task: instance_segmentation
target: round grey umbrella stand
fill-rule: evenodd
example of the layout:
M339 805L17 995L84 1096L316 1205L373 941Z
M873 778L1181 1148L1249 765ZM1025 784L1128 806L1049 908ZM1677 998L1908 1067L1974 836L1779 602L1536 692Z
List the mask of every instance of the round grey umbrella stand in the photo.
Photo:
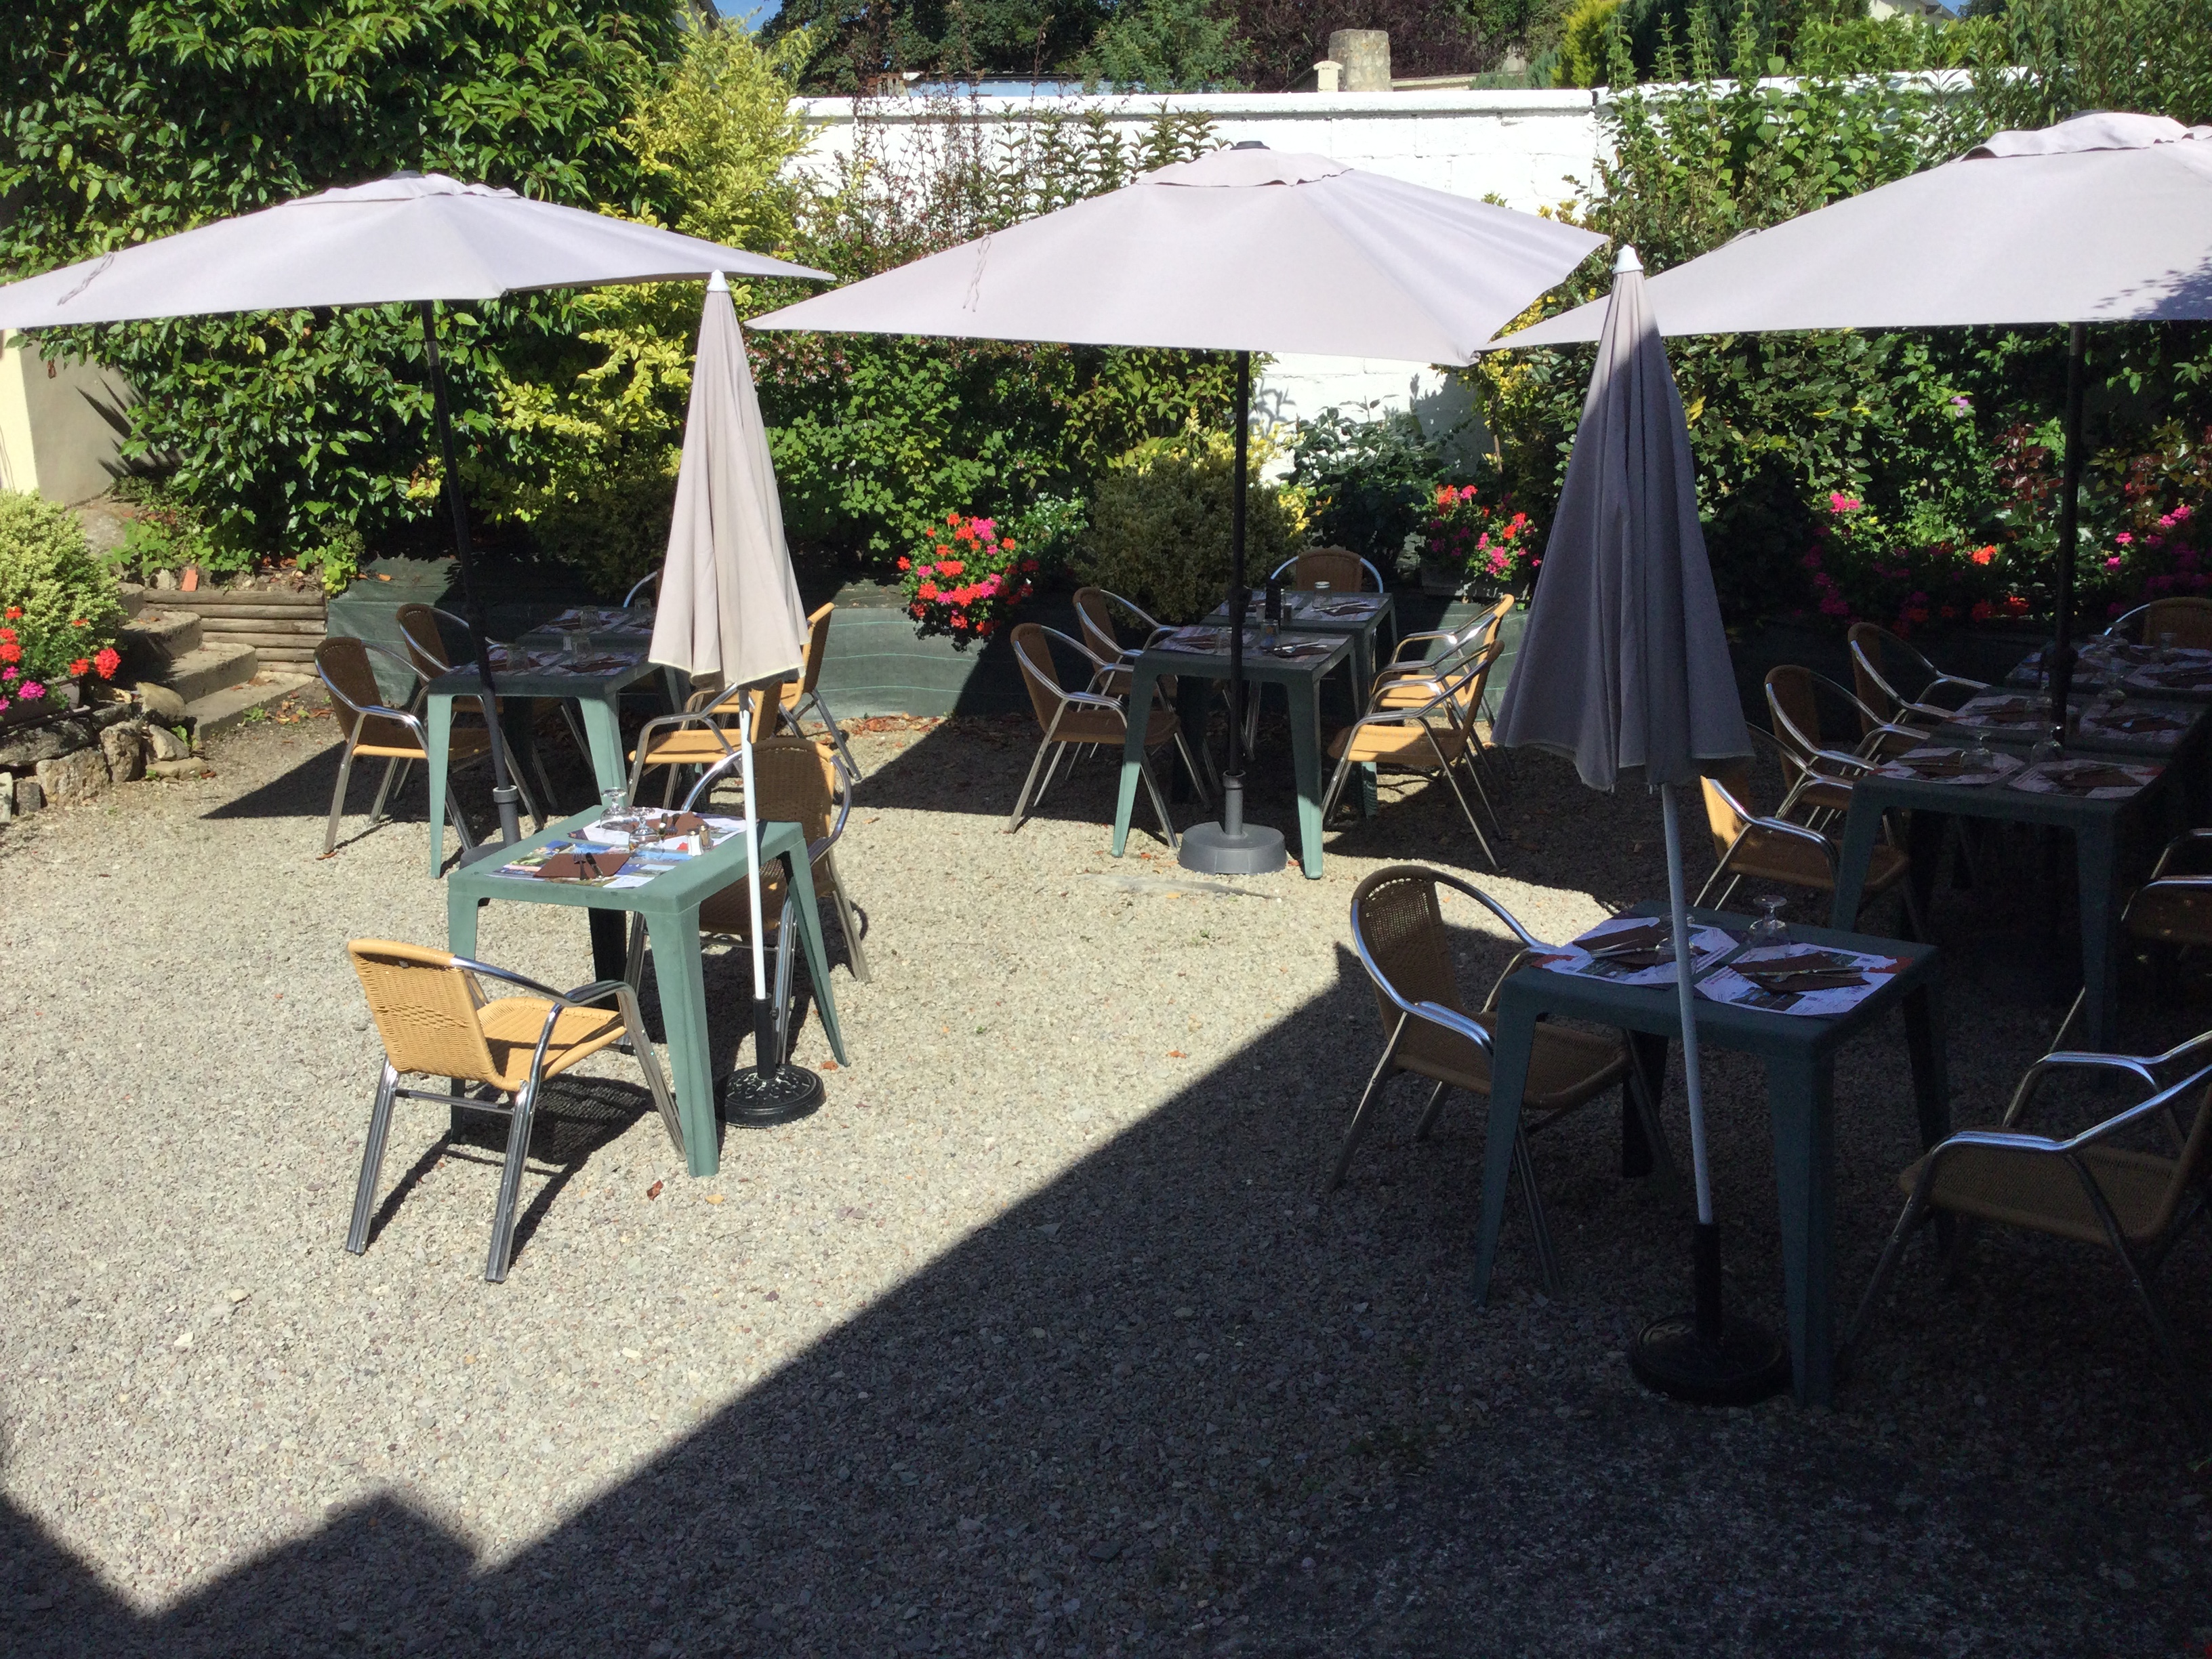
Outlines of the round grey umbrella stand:
M725 1121L736 1127L764 1127L784 1124L810 1115L823 1103L826 1091L818 1073L781 1059L774 1008L766 999L755 1000L755 1044L760 1063L730 1078L721 1112Z
M1649 1389L1688 1403L1711 1405L1747 1405L1770 1397L1786 1387L1790 1379L1789 1355L1784 1340L1754 1322L1725 1312L1723 1307L1718 1230L1713 1222L1696 1223L1693 1246L1696 1305L1692 1311L1664 1316L1648 1324L1631 1346L1627 1358L1634 1376Z
M1187 870L1210 874L1268 874L1284 868L1288 860L1284 836L1272 828L1249 824L1243 821L1243 779L1232 774L1223 780L1224 799L1222 822L1196 824L1182 834L1178 860Z

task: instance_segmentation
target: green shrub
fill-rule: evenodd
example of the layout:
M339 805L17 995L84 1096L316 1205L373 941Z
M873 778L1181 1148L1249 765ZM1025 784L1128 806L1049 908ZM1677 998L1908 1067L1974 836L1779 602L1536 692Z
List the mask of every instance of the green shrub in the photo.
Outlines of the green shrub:
M1417 417L1408 411L1392 411L1373 419L1355 421L1333 407L1298 428L1291 480L1310 495L1313 529L1321 544L1341 546L1361 554L1387 574L1397 568L1408 537L1420 531L1438 485L1468 481L1468 469L1444 443L1426 437Z
M82 677L102 651L112 645L122 619L116 575L93 555L76 515L34 494L0 490L0 625L15 637L0 641L0 701L34 696L27 688Z
M1097 487L1087 529L1078 544L1075 568L1085 580L1129 599L1164 622L1184 623L1201 617L1225 596L1231 570L1233 450L1227 434L1147 440L1114 461ZM1260 481L1256 445L1247 493L1247 576L1255 583L1304 544L1304 528L1294 495Z

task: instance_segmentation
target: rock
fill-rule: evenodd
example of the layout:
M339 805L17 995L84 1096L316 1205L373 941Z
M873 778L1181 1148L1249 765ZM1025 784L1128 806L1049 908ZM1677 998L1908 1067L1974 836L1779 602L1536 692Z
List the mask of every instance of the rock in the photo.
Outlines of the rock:
M59 805L76 805L91 799L106 789L111 782L106 761L100 747L92 745L54 759L39 761L36 769L37 780L48 802Z
M11 772L0 771L0 822L9 821L15 815L15 778Z
M146 728L143 722L133 720L112 725L100 732L100 747L112 781L118 782L134 781L143 775L146 747Z
M145 767L145 776L155 779L172 779L207 775L211 770L204 761L198 759L177 759L151 762Z
M182 696L169 687L150 682L141 682L133 687L150 720L162 726L173 726L182 722L185 714L185 703Z
M191 750L189 744L166 724L149 721L145 729L146 742L152 759L157 763L179 761L190 758Z
M13 791L15 811L19 815L27 814L41 810L45 804L43 787L34 778L24 777L15 780Z
M99 726L92 717L83 714L73 714L35 726L19 737L0 744L0 769L27 769L42 761L58 758L75 750L84 749L95 742Z

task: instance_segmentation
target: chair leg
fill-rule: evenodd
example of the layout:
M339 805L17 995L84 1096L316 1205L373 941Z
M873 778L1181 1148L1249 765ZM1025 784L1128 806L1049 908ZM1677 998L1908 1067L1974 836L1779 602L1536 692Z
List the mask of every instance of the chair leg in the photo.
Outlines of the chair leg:
M2070 1006L2061 1024L2048 1044L2046 1052L2052 1052L2063 1048L2066 1037L2082 1012L2086 1001L2087 988L2085 983Z
M1691 903L1691 908L1705 908L1715 885L1720 883L1728 872L1729 866L1727 858L1719 861ZM1732 890L1734 884L1732 880L1729 884ZM1721 903L1726 903L1724 896Z
M1354 763L1349 757L1350 746L1347 743L1346 757L1340 759L1322 800L1321 815L1322 823L1326 824L1339 801L1344 785Z
M344 750L331 801L326 830L325 844L323 856L327 857L333 853L343 815L355 751L354 745L349 741Z
M633 913L627 926L624 969L623 978L634 992L641 983L646 943L646 930L642 918Z
M1213 798L1206 781L1194 760L1183 732L1178 725L1175 731L1173 741L1184 769L1202 805L1211 808Z
M1837 1349L1836 1362L1839 1370L1856 1348L1881 1295L1897 1265L1907 1239L1930 1212L1924 1195L1929 1183L1924 1177L1910 1199L1886 1245L1856 1312Z
M1559 1273L1538 1188L1533 1162L1525 1133L1516 1131L1514 1158L1529 1215L1539 1261L1540 1279L1547 1296L1558 1300L1563 1296Z
M1073 773L1079 754L1079 745L1064 743L1056 745L1030 804L1032 811L1039 808L1053 787L1061 777Z
M1044 764L1048 752L1055 746L1048 736L1041 742L1020 793L1005 826L1005 833L1011 834L1018 830L1023 822L1041 770Z
M804 693L799 703L800 709L811 706L814 713L825 725L836 752L845 763L856 781L864 780L865 775L853 755L845 735L817 690Z
M854 977L860 983L870 983L871 975L866 961L855 908L852 904L835 862L834 853L825 854L825 871L829 877L830 891L846 941Z
M1462 807L1462 812L1485 856L1495 871L1501 867L1466 798L1452 772L1451 764L1437 746L1431 733L1431 750L1439 763L1439 770Z
M1416 1127L1414 1138L1417 1141L1426 1141L1440 1115L1449 1091L1449 1085L1439 1080L1435 1085Z
M1326 1190L1333 1192L1343 1185L1351 1161L1366 1129L1370 1112L1394 1071L1393 1061L1410 1017L1401 1014L1373 1071L1346 1131Z
M487 1282L503 1283L508 1271L520 1190L541 1080L533 1076L517 1094L514 1105L508 1146L499 1188L484 1276Z
M617 993L618 1009L630 1038L629 1047L646 1076L648 1089L666 1133L678 1152L686 1151L680 1116L672 1094L643 1028L634 989L627 985Z
M471 832L458 795L449 780L447 788L448 811L464 850L471 848L477 844Z
M362 1160L355 1202L344 1248L348 1252L357 1255L364 1253L393 1109L398 1075L388 1061L384 1066L373 1105L371 1120L364 1140Z
M1682 1189L1680 1172L1674 1163L1656 1110L1656 1105L1642 1070L1632 1066L1628 1080L1630 1096L1654 1159L1656 1175L1670 1199L1680 1199Z
M394 792L398 781L403 779L409 763L397 757L387 761L386 770L370 811L371 824L380 823L386 820L388 800Z
M1160 822L1164 836L1170 851L1178 850L1178 837L1148 757L1140 756L1139 763L1140 774Z
M791 1049L790 1015L796 953L793 944L796 929L794 901L787 896L779 921L777 962L774 986L779 1064L787 1058Z

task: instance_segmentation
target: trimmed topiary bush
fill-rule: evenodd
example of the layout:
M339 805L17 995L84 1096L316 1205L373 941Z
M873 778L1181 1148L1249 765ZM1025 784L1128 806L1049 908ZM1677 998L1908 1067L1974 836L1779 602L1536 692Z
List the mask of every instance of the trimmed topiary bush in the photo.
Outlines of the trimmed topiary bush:
M1166 623L1196 621L1223 599L1231 568L1233 449L1226 434L1147 440L1113 461L1097 488L1087 530L1076 546L1075 568L1085 580L1129 599ZM1248 485L1246 538L1248 580L1255 585L1304 544L1304 525L1297 497L1258 479L1263 446L1255 443Z
M92 675L111 678L118 663L112 647L123 618L115 574L92 554L79 521L68 510L34 494L0 491L0 708L40 701L58 684Z

